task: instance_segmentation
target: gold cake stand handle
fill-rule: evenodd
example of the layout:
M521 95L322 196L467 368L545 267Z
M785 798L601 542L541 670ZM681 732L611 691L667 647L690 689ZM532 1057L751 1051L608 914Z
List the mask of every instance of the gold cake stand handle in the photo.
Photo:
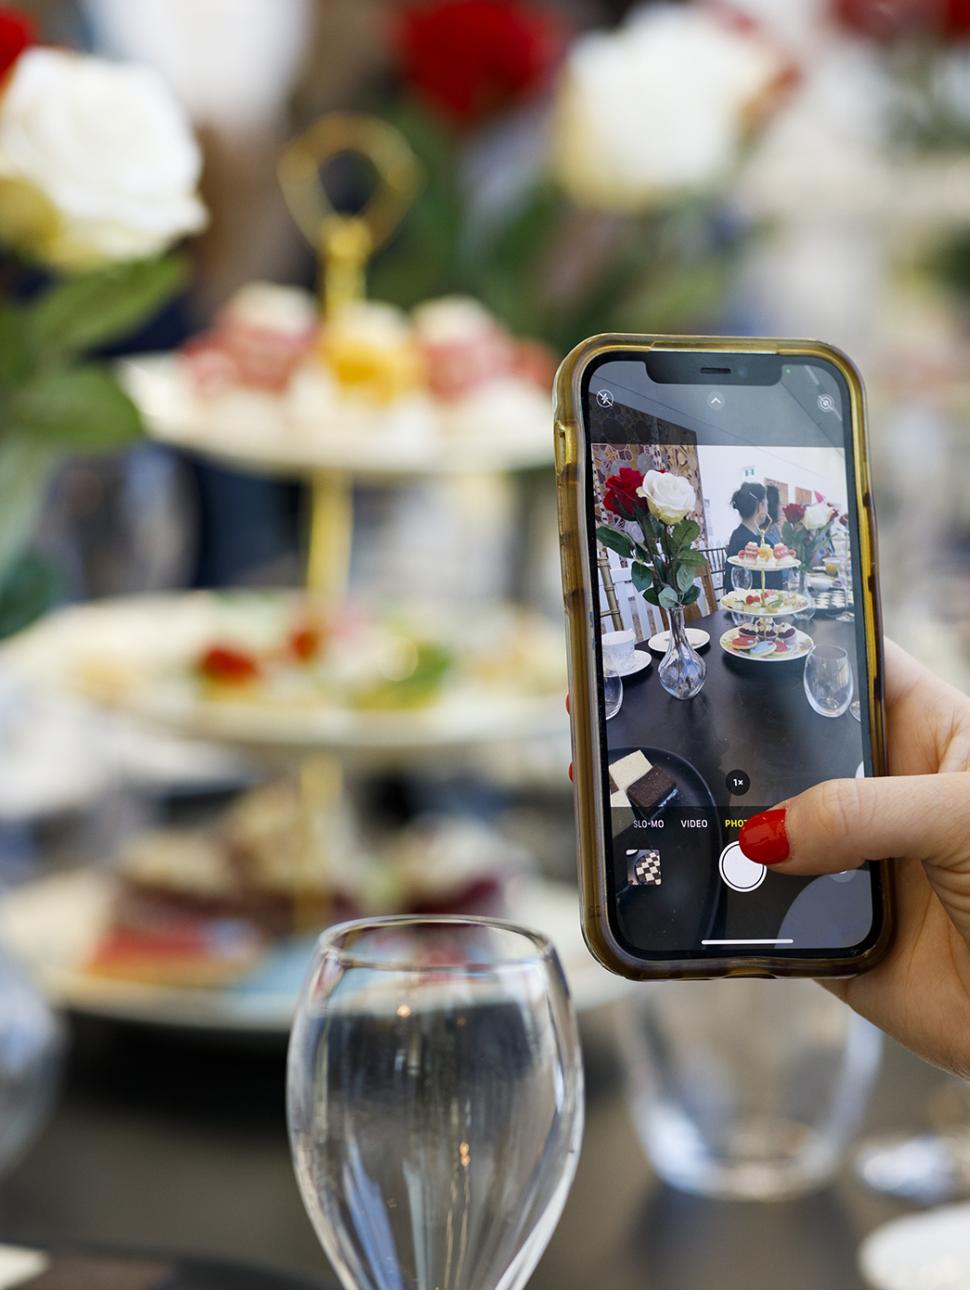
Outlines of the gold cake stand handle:
M364 270L371 255L389 239L405 215L422 183L422 170L417 159L401 133L386 122L366 114L330 113L317 120L287 145L278 163L278 176L285 201L298 227L320 258L321 305L325 317L333 316L334 311L364 295ZM356 156L368 163L375 176L375 186L365 205L352 215L336 209L326 186L325 168L338 156Z

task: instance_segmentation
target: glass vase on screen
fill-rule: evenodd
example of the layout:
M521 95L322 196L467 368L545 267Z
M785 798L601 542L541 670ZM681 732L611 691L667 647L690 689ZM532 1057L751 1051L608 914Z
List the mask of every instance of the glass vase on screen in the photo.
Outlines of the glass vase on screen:
M702 689L706 676L706 663L690 643L684 621L684 608L676 604L668 612L670 626L667 650L658 667L658 678L664 690L675 698L686 700L692 698Z
M810 981L748 981L670 982L638 995L616 1019L634 1120L647 1155L664 1181L685 1190L729 1199L774 1200L822 1186L834 1176L860 1122L879 1063L881 1040L880 1032Z
M560 963L550 943L537 934L485 919L392 917L342 925L322 935L300 1000L288 1052L288 1115L292 1152L302 1198L321 1242L346 1290L519 1290L528 1280L558 1221L576 1167L583 1124L583 1078L576 1025Z

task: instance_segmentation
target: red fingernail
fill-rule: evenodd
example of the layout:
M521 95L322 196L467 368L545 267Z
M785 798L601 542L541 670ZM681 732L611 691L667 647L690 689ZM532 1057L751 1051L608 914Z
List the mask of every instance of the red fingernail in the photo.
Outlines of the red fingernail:
M570 781L574 782L573 764L574 763L570 762L568 768L568 776Z
M786 809L782 807L762 812L748 819L740 830L738 840L741 850L748 859L767 865L777 864L788 858L790 850L786 827Z

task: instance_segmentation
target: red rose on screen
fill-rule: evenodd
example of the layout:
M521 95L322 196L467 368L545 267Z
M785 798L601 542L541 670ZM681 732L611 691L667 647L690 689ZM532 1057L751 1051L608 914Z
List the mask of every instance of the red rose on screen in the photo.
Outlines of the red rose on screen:
M25 14L17 10L0 7L0 77L11 68L22 52L36 40L36 29L31 19Z
M637 501L637 491L643 484L643 473L635 469L623 467L615 474L608 477L604 485L604 507L625 520L634 518Z
M406 82L434 110L458 127L468 127L528 99L546 85L566 46L566 26L553 12L508 0L436 0L407 6L398 22L397 41Z
M789 503L784 506L783 513L786 519L793 524L799 523L804 518L805 508L803 505L796 503Z

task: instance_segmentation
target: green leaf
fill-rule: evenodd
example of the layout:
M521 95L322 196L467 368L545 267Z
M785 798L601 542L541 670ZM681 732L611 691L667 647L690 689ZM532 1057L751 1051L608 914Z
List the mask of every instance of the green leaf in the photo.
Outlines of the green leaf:
M31 538L45 494L48 477L58 454L49 444L17 434L10 434L0 444L0 580L10 570Z
M700 593L700 588L693 584L682 597L681 601L682 605L687 606L694 603L699 599Z
M652 586L653 580L653 576L651 571L648 566L639 562L635 562L631 567L631 573L632 581L637 590L642 593Z
M26 627L50 608L59 593L61 581L57 568L52 562L34 552L29 552L14 563L0 582L0 640Z
M32 357L21 311L12 306L0 307L0 394L8 392L24 381L29 374L32 364Z
M660 590L659 595L659 602L660 606L669 610L681 602L680 601L677 593L672 587L664 585Z
M632 541L623 534L607 526L599 526L596 531L596 535L601 544L611 549L624 558L631 558L634 550Z
M660 603L658 590L656 586L652 586L643 592L644 599L655 606L659 606Z
M10 402L9 417L11 425L19 433L69 451L82 452L105 450L125 446L141 434L141 419L136 407L107 368L92 364L52 370L41 374L16 391Z
M687 565L696 570L704 568L708 562L706 556L699 550L688 548L678 553L678 560L683 564Z
M67 356L114 341L128 333L159 310L179 289L185 278L185 264L178 256L132 261L116 264L67 279L43 293L27 314L30 335L38 350L49 356Z
M695 575L693 569L688 565L682 564L677 568L676 579L677 589L684 594L693 585Z
M689 546L700 535L700 525L695 521L689 518L684 518L671 528L671 544L673 548L678 549Z

